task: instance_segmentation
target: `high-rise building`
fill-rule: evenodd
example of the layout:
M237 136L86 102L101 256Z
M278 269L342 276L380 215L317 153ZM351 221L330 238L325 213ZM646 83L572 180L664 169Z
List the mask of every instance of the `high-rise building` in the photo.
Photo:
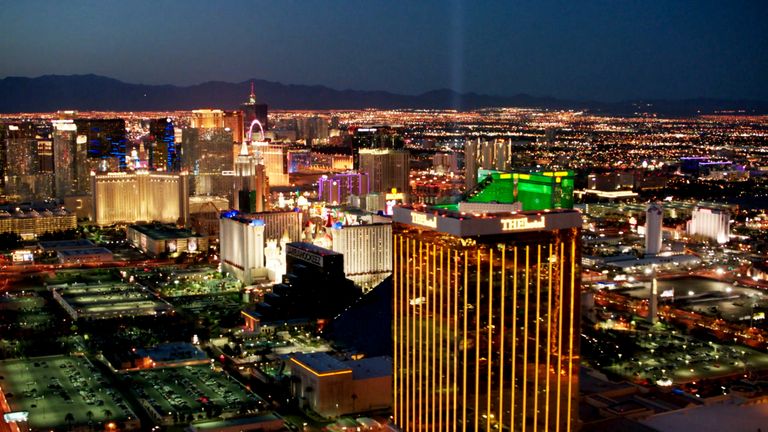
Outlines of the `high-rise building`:
M247 213L264 212L267 202L269 187L265 173L265 168L261 158L261 148L254 144L255 149L252 154L249 150L248 142L244 141L241 146L241 150L235 162L235 177L234 208L241 212Z
M54 184L54 193L56 197L62 199L68 196L87 195L90 191L90 175L87 160L87 142L83 139L78 139L77 126L70 120L53 121Z
M367 173L359 173L349 172L330 175L323 175L318 180L318 199L326 202L339 204L344 203L350 195L362 196L368 194L370 181Z
M74 119L77 128L79 141L85 141L86 145L90 171L103 172L115 172L125 170L127 166L126 155L126 125L124 119Z
M331 250L340 253L344 256L344 272L346 277L364 288L375 286L379 282L391 274L392 270L392 223L379 223L355 225L345 225L338 223L330 230L332 241Z
M258 120L261 124L263 129L266 130L269 128L268 121L268 104L258 103L257 102L253 83L251 83L251 90L248 101L242 105L243 117L243 130L247 131L254 120Z
M651 203L648 207L646 211L645 236L645 253L648 255L655 255L661 252L662 244L662 233L663 209L661 205L657 203Z
M173 120L169 118L162 118L149 120L148 151L148 168L153 171L159 171L178 172L181 168L181 156L178 144L175 140L175 133Z
M378 149L359 149L359 166L358 171L367 174L370 180L370 192L390 192L394 187L399 192L407 194L409 190L409 160L410 156L408 150Z
M231 273L245 284L251 284L258 279L275 279L274 271L270 274L268 259L275 258L279 261L280 256L274 257L274 252L285 254L285 246L288 242L301 240L302 214L297 212L269 212L246 214L241 214L235 211L224 212L219 220L220 258L223 271ZM276 243L280 242L279 251ZM282 265L285 265L284 254Z
M4 133L5 137L3 144L5 167L4 165L3 192L7 195L14 196L21 201L48 198L53 195L53 166L52 143L50 137L50 130L48 126L25 121L18 123L6 125Z
M199 109L197 110L193 110L190 121L190 127L195 128L209 129L224 128L224 113L222 110L214 109Z
M117 223L123 223L150 222L154 221L186 225L189 219L189 194L188 177L186 173L173 174L138 171L132 174L122 173L92 174L92 197L94 221L98 225L111 225Z
M233 153L234 141L232 132L220 127L218 128L187 128L182 130L181 162L182 168L188 170L191 175L191 183L190 187L193 194L198 195L213 195L228 196L232 191L234 180L233 176L234 157Z
M244 138L244 124L243 113L240 111L223 111L222 120L222 124L225 130L231 132L233 139L236 143L242 142Z
M510 171L512 167L513 143L509 140L504 140L482 141L478 138L477 140L467 140L465 143L465 152L464 156L465 166L465 178L467 189L473 188L479 182L478 173L479 169L502 171Z
M696 207L692 213L692 219L688 223L687 230L689 235L703 238L714 241L720 244L724 244L729 241L730 225L730 212L726 210L703 207Z
M394 421L404 431L470 430L475 431L512 430L572 431L576 429L578 413L580 242L581 214L571 209L510 213L464 214L439 210L422 211L406 207L395 207L393 216L394 288Z
M432 162L433 170L438 173L455 173L458 171L458 167L457 156L455 152L441 152L433 155Z

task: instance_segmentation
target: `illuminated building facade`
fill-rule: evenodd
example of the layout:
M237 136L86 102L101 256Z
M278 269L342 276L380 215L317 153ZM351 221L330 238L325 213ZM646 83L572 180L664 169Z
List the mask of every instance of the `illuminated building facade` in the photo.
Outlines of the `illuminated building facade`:
M174 174L139 171L132 174L122 173L92 174L93 206L93 212L94 220L97 225L111 225L117 223L135 223L140 221L149 222L155 221L183 225L188 224L189 214L189 194L188 177L185 172Z
M263 159L263 164L265 168L267 177L271 186L290 186L290 182L288 164L289 151L287 147L281 145L268 144L259 146Z
M730 227L730 212L726 210L720 209L701 207L696 207L692 213L692 218L688 225L688 235L693 236L702 237L706 239L714 241L720 244L724 244L729 241Z
M182 168L190 172L191 182L190 188L194 195L214 195L227 196L231 193L234 182L233 173L234 159L233 149L234 145L233 133L223 128L187 128L182 130L182 137L181 160Z
M77 228L77 216L73 213L67 211L63 209L51 210L18 209L13 211L0 210L0 233L15 233L26 239L31 239L47 232L63 231Z
M126 124L124 119L75 119L78 135L78 141L84 141L87 149L90 170L98 172L113 172L125 170L127 166L126 155Z
M276 263L267 263L268 259L278 261L285 252L285 244L292 241L297 241L301 239L302 214L297 212L269 212L245 214L241 214L235 211L224 212L219 220L220 260L223 271L228 272L247 285L259 279L266 280L270 278L270 270L267 266L272 267L272 277L274 278Z
M522 210L527 211L562 209L569 209L573 207L574 180L574 173L570 171L557 171L518 173L509 173L480 170L483 179L473 188L468 190L462 197L462 201L473 203L492 203L507 204L520 203ZM457 210L456 204L436 206L446 209Z
M151 256L157 256L163 253L173 253L177 252L192 253L197 253L201 251L207 251L208 247L208 238L203 236L197 235L188 229L181 229L169 224L144 224L140 225L131 225L126 228L126 235L128 240L135 246Z
M148 168L153 171L159 171L178 172L181 168L181 160L179 148L175 140L175 132L173 122L170 118L163 118L161 119L152 119L149 123L149 145Z
M193 110L191 114L190 122L191 128L207 129L224 128L224 113L222 110L214 109L201 109L197 110Z
M297 379L291 389L293 396L307 401L308 406L315 412L325 417L335 417L341 415L385 409L391 407L392 368L391 357L375 357L358 360L340 361L326 353L295 354L288 364L291 370L291 375Z
M332 241L331 250L344 254L344 271L347 278L364 287L374 286L392 273L392 223L380 223L357 225L343 225L339 223L330 230Z
M580 244L581 214L572 210L472 215L432 210L424 212L405 207L395 207L393 216L394 248L394 358L394 421L404 431L448 430L465 431L515 430L572 431L577 427L578 408Z
M513 143L509 140L504 140L482 141L479 139L466 141L465 146L465 177L466 185L468 189L473 187L482 179L478 177L478 169L502 171L510 171L512 167Z
M68 196L87 195L90 190L90 177L87 160L87 142L83 139L78 139L77 126L70 120L53 121L54 189L55 197L62 199Z
M370 181L370 192L389 192L394 188L401 192L408 193L409 189L409 184L410 156L408 150L378 149L360 149L358 154L359 162L359 172L368 174Z
M321 176L318 180L318 199L325 202L338 204L346 202L348 196L353 195L360 196L368 194L370 181L367 173L355 173L342 173L329 176L325 175Z
M661 252L662 244L662 235L663 207L659 204L653 203L648 206L646 212L645 235L645 253L648 255L655 255Z

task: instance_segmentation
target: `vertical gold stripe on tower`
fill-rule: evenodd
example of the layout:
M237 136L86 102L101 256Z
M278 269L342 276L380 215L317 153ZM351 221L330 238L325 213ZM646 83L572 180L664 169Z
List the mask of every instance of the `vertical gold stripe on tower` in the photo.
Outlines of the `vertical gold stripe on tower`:
M399 340L398 336L399 328L399 294L398 285L401 281L398 264L399 264L397 243L398 237L393 238L393 263L394 269L393 276L394 280L393 287L393 340L394 344L393 363L393 388L394 392L393 405L393 414L396 425L400 419L399 410L400 405L399 400L399 378L400 374L399 365Z
M451 410L453 414L453 432L457 432L458 416L458 361L459 352L458 348L459 340L459 316L458 312L459 294L458 269L459 256L458 251L454 251L454 255L453 292L454 300L453 304L454 310L453 317L454 334L453 349L454 356L453 373L453 410Z
M503 429L504 411L504 400L503 396L504 378L504 370L506 361L505 354L505 332L506 328L505 315L505 298L506 294L505 290L506 276L506 259L505 257L506 245L502 245L501 252L501 300L500 298L501 303L500 307L501 311L500 322L500 344L499 367L499 391L498 414L498 421L499 429Z
M478 247L476 254L476 260L475 267L477 272L476 279L476 295L474 311L475 327L475 340L474 344L475 350L475 365L474 410L473 414L474 420L474 431L479 431L479 401L480 389L479 385L480 369L480 318L479 320L481 303L480 298L481 272L481 252Z
M415 426L412 430L416 430L419 419L417 415L418 405L418 401L417 397L418 391L419 365L418 360L420 351L417 345L418 341L417 320L417 303L409 307L412 311L412 342L410 348L413 356L411 361L412 371L412 381L411 385L412 391L412 395L411 404L413 413L411 418L412 422ZM417 272L418 262L417 242L413 239L412 244L412 260L412 294L409 299L415 299L418 295L418 281L416 276Z
M404 270L405 274L406 295L403 301L403 306L405 313L405 331L406 337L404 358L405 356L406 368L403 372L405 380L405 389L403 409L404 413L403 422L403 427L408 429L412 419L408 419L410 416L410 410L413 405L411 396L412 380L412 345L413 339L411 325L411 309L409 300L412 298L411 285L412 277L409 277L413 267L411 256L411 243L410 239L405 239L406 247Z
M571 243L571 250L569 259L570 263L570 286L569 331L570 336L569 339L568 387L567 418L567 432L571 431L571 404L573 397L572 391L573 377L573 364L574 360L573 345L576 334L576 329L574 329L574 316L576 312L574 308L575 297L578 293L575 281L576 265L575 256L576 258L576 239L572 236Z
M525 245L525 268L524 291L524 316L523 345L523 375L522 398L522 416L521 431L524 432L526 427L527 419L527 405L528 357L528 338L529 316L529 268L530 264L529 260L530 254L530 245Z
M545 419L544 430L549 431L549 415L550 397L551 353L551 336L552 328L551 328L553 321L551 316L552 300L552 261L553 255L552 244L549 244L548 263L548 273L547 314L547 339L545 352L546 358L546 373L545 396Z
M492 350L493 330L493 299L492 295L493 289L493 247L490 247L488 260L489 264L488 275L488 319L487 323L488 327L487 334L488 339L487 344L487 404L486 413L487 419L486 426L486 430L491 431L491 423L493 415L492 410L492 362L493 354Z
M444 368L443 345L444 329L445 325L444 320L444 304L443 291L444 283L443 262L443 249L441 246L440 251L439 268L440 274L438 288L437 286L439 297L439 320L437 321L439 325L438 342L439 357L438 374L438 399L437 403L438 409L438 427L441 431L443 428L443 400L445 395L445 391L443 385Z
M517 283L518 279L517 275L518 265L518 249L515 245L513 253L513 291L512 295L513 303L513 338L512 343L511 394L510 427L511 432L515 430L515 411L516 387L515 383L516 375L516 358L517 336Z
M537 252L536 265L537 269L536 276L536 310L535 331L534 374L534 400L533 423L533 431L536 431L538 424L539 389L539 376L540 372L539 368L540 336L540 307L541 275L541 245L537 243Z
M418 385L418 423L419 425L418 430L422 430L424 417L424 390L425 385L424 372L424 352L425 348L424 339L424 285L424 243L419 240L419 253L418 300L418 331L419 335L418 340L418 350L419 354L418 367L419 372Z
M432 257L431 273L432 277L431 292L429 324L430 324L429 330L430 336L428 340L430 344L429 354L432 361L429 375L430 379L430 392L429 396L430 402L430 416L431 430L435 429L436 405L436 400L437 396L435 375L437 371L436 368L437 350L435 349L436 331L436 326L437 322L436 317L436 297L437 293L436 280L436 254L437 245L433 244L431 259Z
M563 301L562 297L563 293L563 246L562 242L558 242L559 255L558 274L559 272L558 307L558 343L557 354L558 358L557 365L557 371L556 414L556 432L560 432L561 418L561 394L562 380L561 376L562 364L562 334L563 330L562 326L563 308Z
M462 387L463 391L463 402L462 406L463 412L463 431L467 431L467 357L468 345L467 341L468 323L467 315L468 295L468 273L467 269L468 259L468 254L466 249L464 252L464 292L463 315L463 348L463 383Z

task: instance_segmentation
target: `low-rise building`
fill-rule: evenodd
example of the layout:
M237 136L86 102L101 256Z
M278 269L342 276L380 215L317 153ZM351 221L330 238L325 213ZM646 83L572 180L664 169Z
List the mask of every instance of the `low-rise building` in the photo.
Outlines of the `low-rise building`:
M312 410L325 417L336 417L343 415L390 408L392 403L392 360L388 357L375 357L358 360L341 361L326 353L296 354L289 363L292 375L297 378L292 389L293 395Z
M150 255L155 256L165 253L183 252L188 253L195 253L208 250L208 237L195 234L191 230L187 229L179 228L173 225L165 224L150 224L146 225L131 225L126 228L127 237L130 242L144 252Z

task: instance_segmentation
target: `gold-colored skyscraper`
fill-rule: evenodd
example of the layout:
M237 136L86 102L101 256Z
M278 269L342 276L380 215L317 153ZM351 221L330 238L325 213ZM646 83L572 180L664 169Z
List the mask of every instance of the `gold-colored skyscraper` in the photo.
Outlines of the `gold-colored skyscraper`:
M437 210L419 211L401 206L394 209L394 422L405 431L573 431L577 417L579 318L579 244L580 214L573 210L472 214Z

